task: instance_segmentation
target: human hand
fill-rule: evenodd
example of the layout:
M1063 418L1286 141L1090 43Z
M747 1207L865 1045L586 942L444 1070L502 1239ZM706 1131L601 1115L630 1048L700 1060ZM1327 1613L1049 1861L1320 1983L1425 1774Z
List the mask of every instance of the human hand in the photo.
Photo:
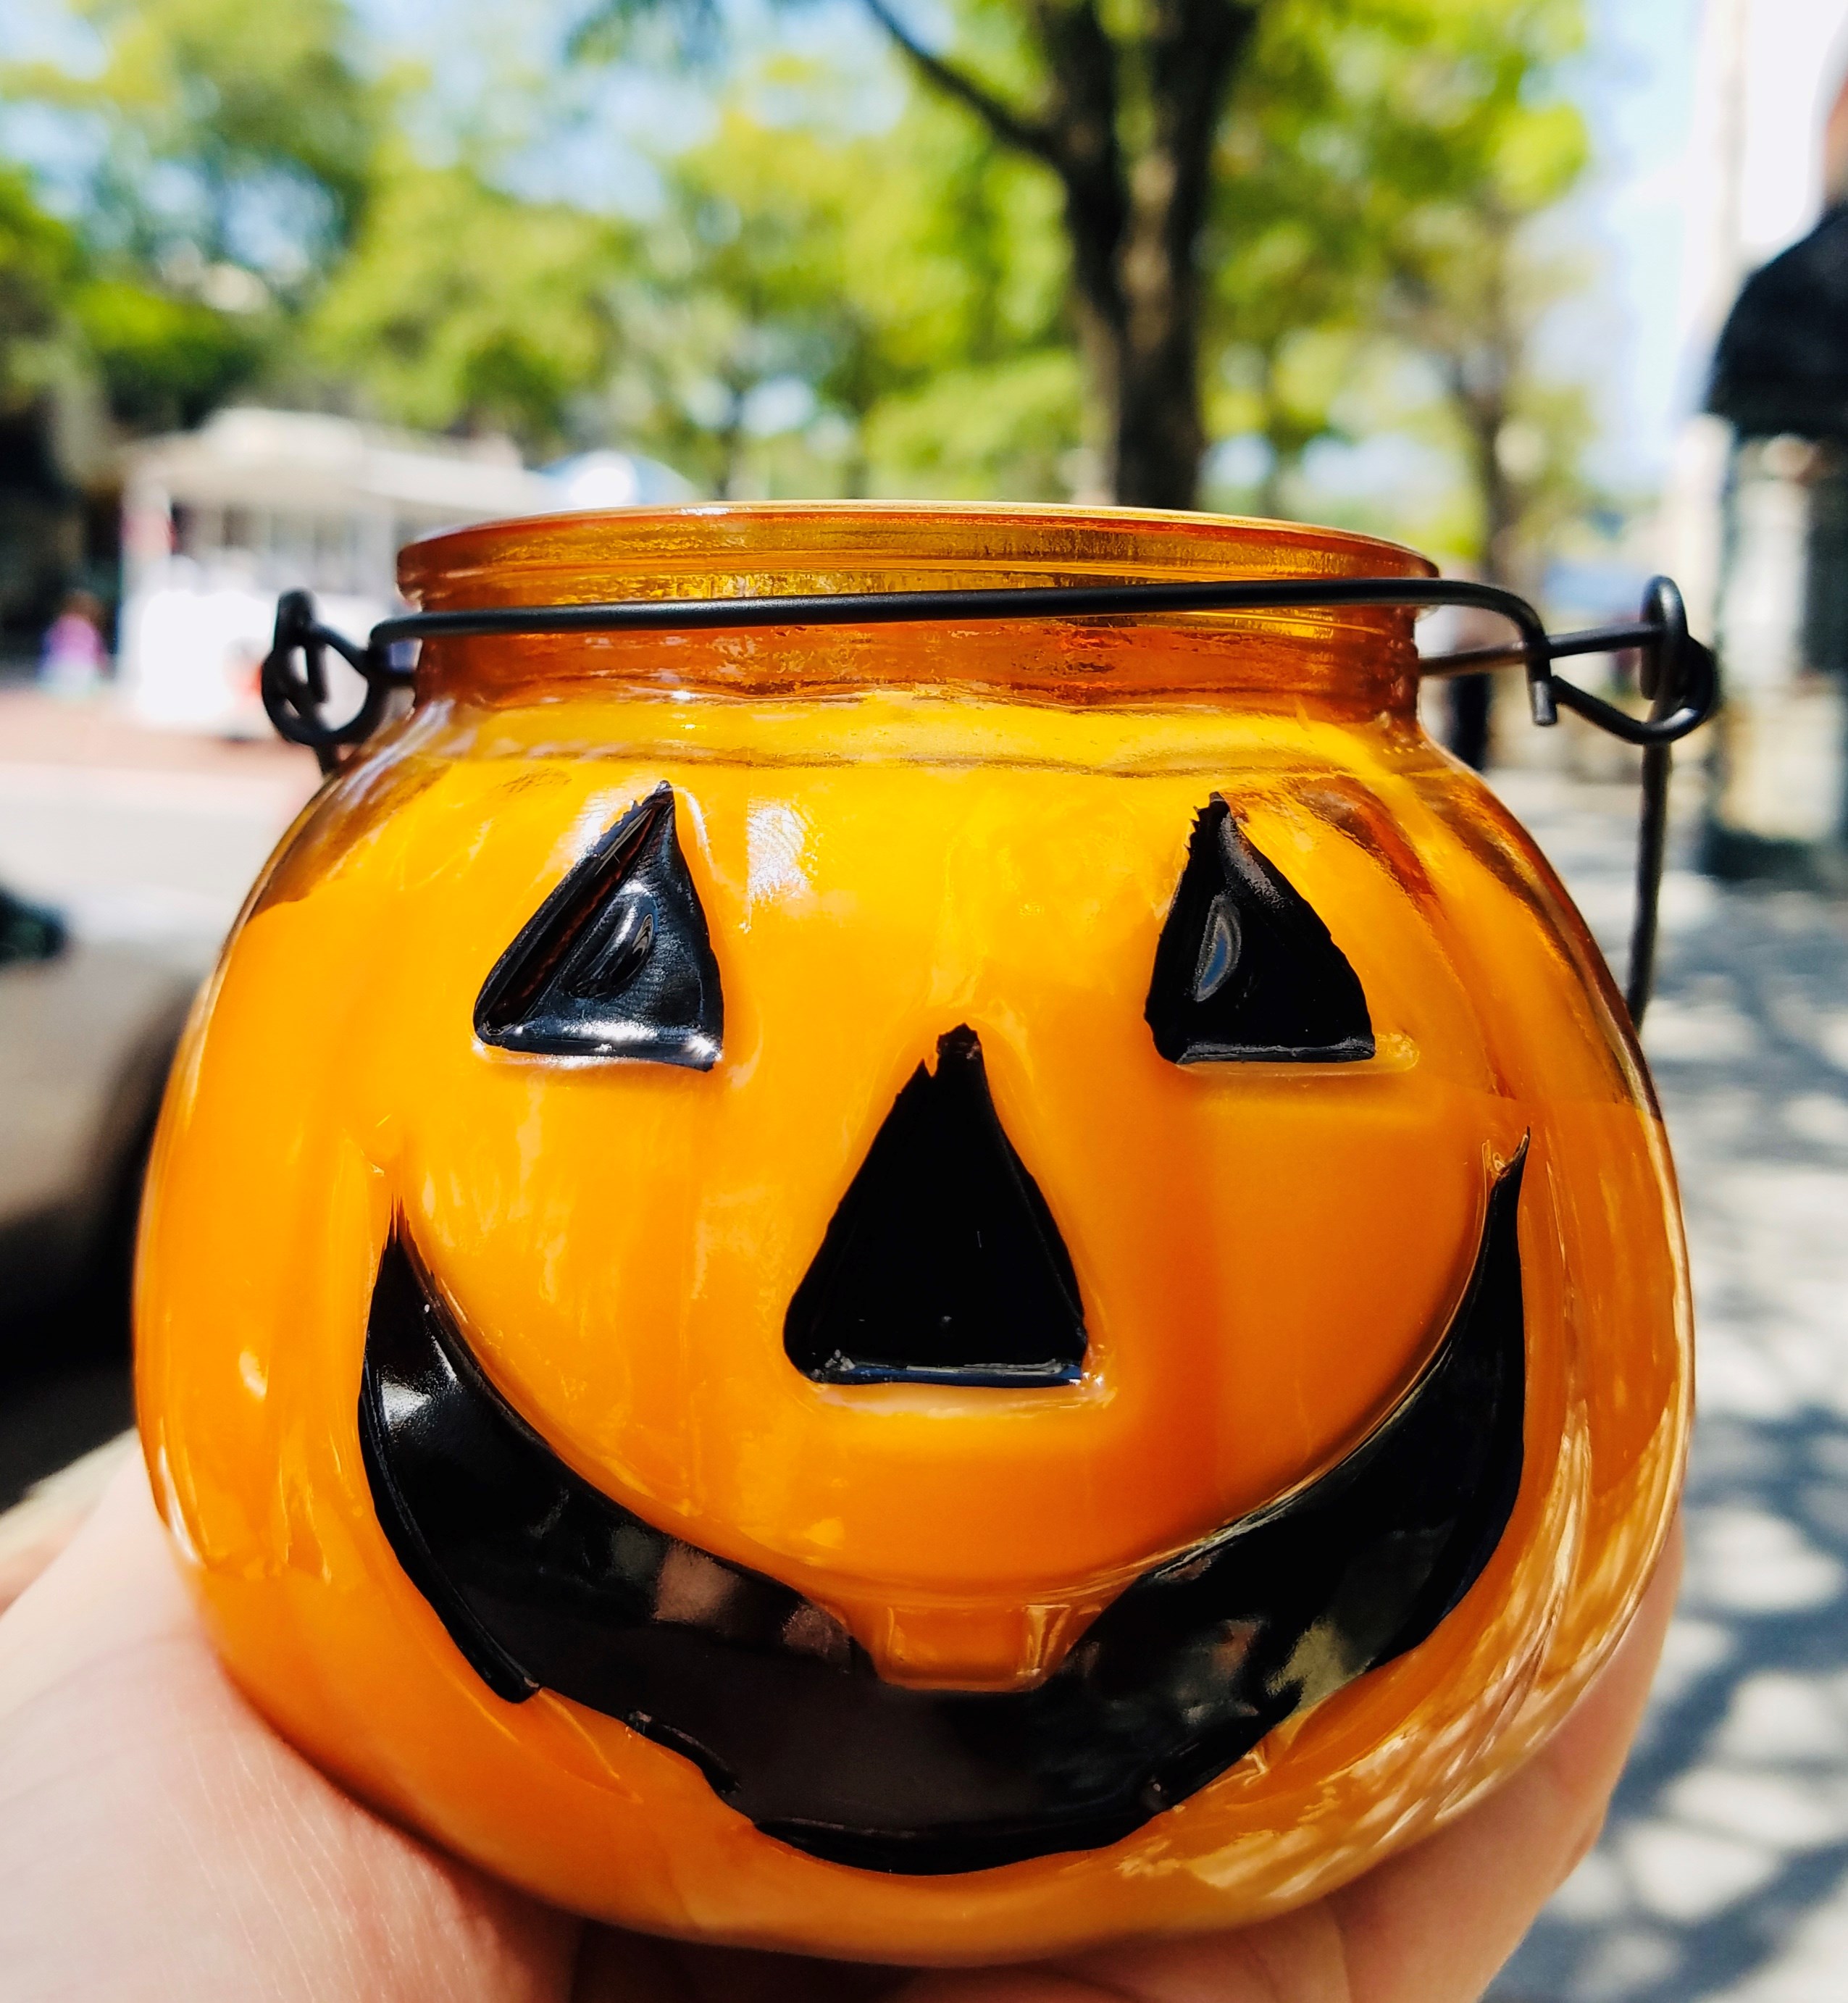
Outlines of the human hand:
M674 1945L589 1924L535 1903L396 1828L351 1800L271 1731L229 1684L201 1629L168 1555L139 1459L119 1476L85 1529L0 1620L0 1991L9 2003L65 1998L292 2003L1466 2003L1479 1994L1549 1896L1594 1840L1647 1695L1679 1576L1678 1540L1617 1655L1556 1735L1511 1781L1442 1832L1311 1907L1244 1929L1179 1942L1130 1943L1021 1967L920 1973Z

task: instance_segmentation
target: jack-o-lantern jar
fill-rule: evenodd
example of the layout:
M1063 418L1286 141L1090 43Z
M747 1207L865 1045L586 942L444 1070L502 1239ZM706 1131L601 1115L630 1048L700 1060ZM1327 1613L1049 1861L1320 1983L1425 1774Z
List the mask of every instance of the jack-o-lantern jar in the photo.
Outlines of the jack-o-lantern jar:
M1312 607L1289 612L428 640L414 702L306 812L251 899L177 1064L157 1147L139 1269L139 1411L158 1501L232 1673L283 1733L370 1804L551 1900L659 1931L904 1962L1011 1958L1125 1933L1224 1926L1312 1897L1433 1827L1529 1752L1607 1656L1646 1583L1675 1503L1689 1422L1689 1314L1672 1172L1641 1062L1597 949L1549 869L1488 791L1420 732L1409 612ZM425 608L1185 578L1429 575L1396 547L1275 524L1077 511L781 506L574 517L458 532L406 551L404 590Z

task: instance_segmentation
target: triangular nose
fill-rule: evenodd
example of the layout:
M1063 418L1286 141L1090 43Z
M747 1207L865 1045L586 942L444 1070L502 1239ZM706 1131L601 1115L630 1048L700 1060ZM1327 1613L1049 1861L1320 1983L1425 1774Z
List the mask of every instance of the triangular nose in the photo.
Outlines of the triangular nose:
M1073 1264L1042 1194L1004 1132L991 1100L977 1035L965 1025L940 1038L934 1075L921 1064L898 1096L829 1226L820 1248L791 1301L785 1322L785 1350L797 1367L814 1380L832 1383L913 1382L1001 1386L1069 1383L1080 1374L1087 1343Z

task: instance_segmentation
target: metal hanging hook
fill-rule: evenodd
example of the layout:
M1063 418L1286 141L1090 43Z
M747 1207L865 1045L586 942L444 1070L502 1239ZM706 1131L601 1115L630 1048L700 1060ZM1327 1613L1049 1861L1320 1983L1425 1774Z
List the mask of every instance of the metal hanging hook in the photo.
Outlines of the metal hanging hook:
M392 649L401 642L504 635L707 631L791 627L1083 618L1367 606L1425 609L1450 605L1492 612L1511 622L1518 639L1420 659L1420 676L1455 676L1520 665L1526 672L1532 718L1539 727L1553 726L1563 707L1644 753L1636 908L1625 994L1633 1022L1639 1025L1651 989L1665 842L1670 747L1707 721L1717 699L1717 668L1711 651L1689 634L1681 593L1665 576L1651 580L1637 620L1552 636L1529 602L1500 587L1462 579L1308 577L620 601L599 603L459 608L395 615L376 624L363 647L317 621L310 593L293 590L279 600L274 643L261 669L264 707L281 736L313 749L325 774L337 770L341 749L362 743L383 718L392 690L411 685L414 671L393 664ZM1556 660L1635 650L1650 714L1639 718L1556 674ZM343 722L328 722L325 650L331 646L364 677L367 691L358 710Z
M339 769L338 749L361 743L379 727L393 687L411 679L389 666L389 651L359 646L317 620L311 593L292 589L279 597L271 648L261 665L260 689L265 709L274 729L285 740L312 749L324 775ZM330 722L324 715L330 696L324 655L330 646L365 679L365 694L358 711L344 722Z

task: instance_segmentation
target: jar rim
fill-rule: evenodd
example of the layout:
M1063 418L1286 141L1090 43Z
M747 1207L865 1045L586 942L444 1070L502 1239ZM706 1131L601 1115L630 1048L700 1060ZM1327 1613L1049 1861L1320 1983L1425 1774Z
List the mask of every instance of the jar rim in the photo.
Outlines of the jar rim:
M1206 514L1056 505L778 502L707 503L520 518L458 529L405 547L399 562L402 595L422 611L655 600L1211 579L1435 576L1435 565L1405 546L1338 529ZM417 668L419 694L498 704L550 700L591 688L766 694L839 694L874 685L985 689L1089 704L1273 694L1330 704L1353 715L1409 710L1416 699L1413 613L1404 607L1347 605L1259 611L1020 617L976 626L951 618L903 624L428 638Z
M769 589L901 588L914 579L982 584L1250 576L1436 576L1438 567L1415 549L1385 539L1320 525L1198 512L1048 503L959 503L858 500L697 502L672 506L561 512L477 523L409 543L400 553L400 587L408 602L425 610L491 603L579 603L636 594L611 587L643 583L647 596L721 596Z

